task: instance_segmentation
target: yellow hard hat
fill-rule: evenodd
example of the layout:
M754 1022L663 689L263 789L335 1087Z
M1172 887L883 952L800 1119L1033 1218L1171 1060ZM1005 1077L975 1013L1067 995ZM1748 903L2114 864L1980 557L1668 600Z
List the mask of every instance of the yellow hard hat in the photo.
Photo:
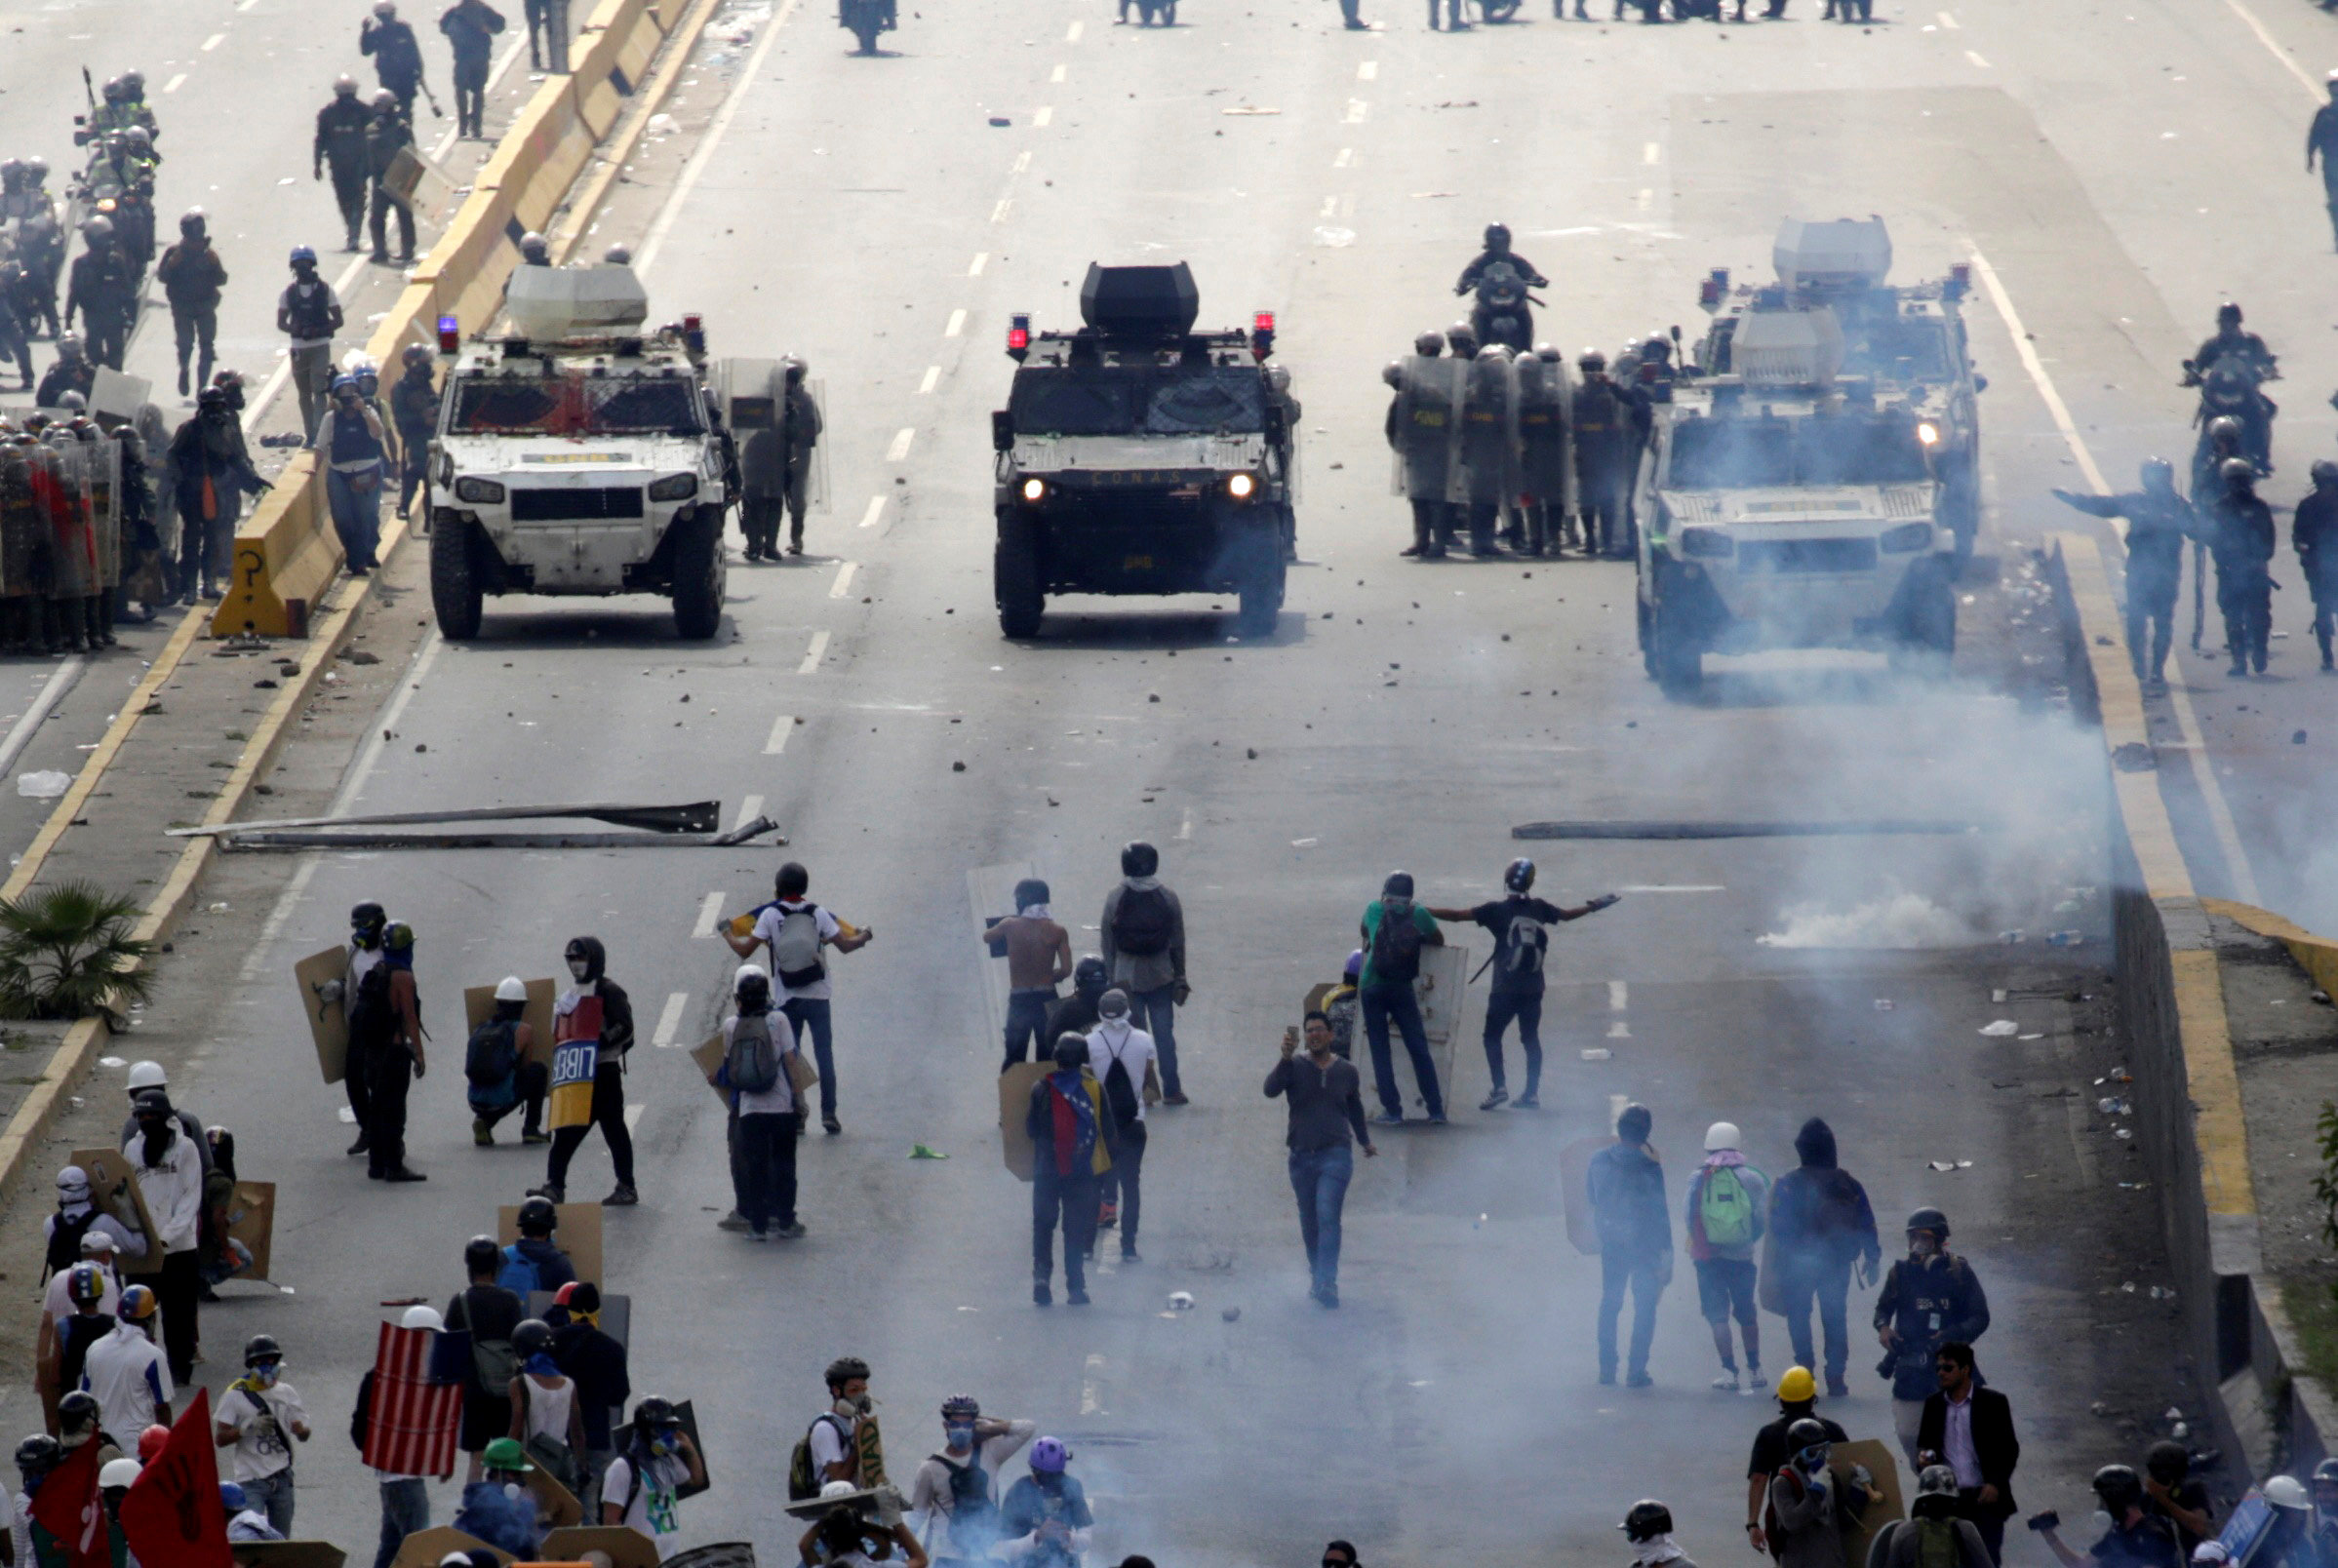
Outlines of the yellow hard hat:
M1777 1398L1783 1403L1804 1403L1814 1401L1817 1393L1815 1382L1810 1371L1803 1366L1790 1366L1779 1378L1775 1391Z

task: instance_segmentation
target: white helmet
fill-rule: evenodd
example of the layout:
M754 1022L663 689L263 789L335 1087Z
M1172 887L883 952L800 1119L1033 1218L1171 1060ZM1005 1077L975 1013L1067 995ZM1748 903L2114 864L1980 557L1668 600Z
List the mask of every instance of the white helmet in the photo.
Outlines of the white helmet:
M819 1496L822 1501L851 1497L859 1489L850 1480L830 1480L823 1484Z
M427 1306L417 1305L407 1309L400 1321L400 1326L407 1329L427 1329L437 1331L444 1330L444 1322L439 1311Z
M118 1458L109 1462L100 1470L99 1478L101 1489L127 1488L137 1481L142 1468L138 1460L131 1458Z
M58 1172L56 1183L60 1200L70 1202L88 1201L90 1195L90 1181L86 1171L78 1165L68 1164Z
M525 1001L527 998L526 983L516 976L507 976L497 983L495 994L495 1000L499 1001Z
M2303 1483L2294 1476L2280 1474L2272 1477L2263 1484L2262 1493L2265 1501L2274 1507L2296 1509L2310 1509L2313 1505L2309 1492Z
M1736 1124L1725 1121L1717 1121L1709 1126L1704 1141L1704 1152L1734 1151L1740 1147L1740 1130Z
M159 1063L149 1060L142 1060L132 1065L128 1074L127 1090L134 1094L143 1089L167 1087L166 1072Z
M734 974L733 987L734 991L752 978L769 984L769 974L760 964L752 962L740 964Z

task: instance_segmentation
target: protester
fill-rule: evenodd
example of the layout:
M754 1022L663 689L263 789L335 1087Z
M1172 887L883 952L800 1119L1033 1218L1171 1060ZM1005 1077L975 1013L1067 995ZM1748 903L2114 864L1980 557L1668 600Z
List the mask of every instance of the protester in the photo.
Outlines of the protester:
M1067 931L1051 916L1049 884L1037 879L1024 879L1014 888L1015 915L995 921L982 934L993 955L1008 959L1010 993L1005 1027L1005 1054L1001 1070L1026 1060L1033 1041L1056 1038L1044 1033L1049 1013L1053 1010L1061 982L1073 975L1073 960Z
M187 1138L178 1125L165 1090L142 1089L137 1104L138 1135L126 1141L123 1150L165 1256L154 1289L159 1300L172 1377L180 1384L190 1382L198 1339L198 1230L204 1181L198 1138Z
M678 1490L685 1485L699 1489L706 1484L706 1472L698 1451L685 1431L670 1400L647 1395L634 1405L630 1444L611 1465L602 1482L601 1519L605 1524L629 1526L654 1540L661 1559L674 1554L679 1538Z
M810 873L801 863L784 863L776 874L774 901L758 908L750 934L742 935L727 924L722 932L738 958L752 960L759 945L768 951L773 974L779 981L783 1009L799 1041L810 1036L819 1076L822 1123L827 1135L841 1134L833 1045L831 1008L833 994L822 951L832 946L840 954L855 952L874 938L873 927L852 927L808 898Z
M1055 1001L1048 1012L1042 1043L1058 1039L1067 1032L1085 1036L1094 1029L1099 1020L1097 1005L1105 990L1110 988L1108 967L1100 955L1091 954L1081 957L1072 972L1073 993Z
M535 1498L525 1478L536 1470L522 1441L506 1435L488 1444L483 1454L484 1477L464 1485L453 1527L523 1561L535 1558L540 1544Z
M602 1297L594 1283L578 1280L561 1286L545 1320L552 1325L551 1354L557 1367L575 1382L583 1425L586 1491L578 1495L590 1514L596 1510L598 1486L610 1461L614 1458L611 1416L631 1397L627 1346L600 1328Z
M1853 1466L1847 1476L1837 1476L1828 1467L1832 1440L1818 1422L1804 1419L1788 1430L1792 1457L1770 1483L1764 1529L1770 1550L1782 1568L1845 1568L1844 1532L1858 1520L1870 1500L1874 1479L1864 1466Z
M311 1434L303 1401L295 1387L280 1380L284 1353L274 1337L260 1333L248 1339L244 1355L245 1375L231 1383L213 1410L216 1446L233 1448L229 1478L242 1488L248 1506L264 1514L268 1524L284 1538L291 1537L295 1511L295 1442L306 1443Z
M496 985L492 1013L473 1030L466 1044L465 1069L475 1144L484 1148L495 1144L494 1128L516 1110L524 1111L521 1138L523 1146L548 1142L542 1123L549 1078L545 1063L535 1057L535 1036L525 1018L527 988L518 976L506 976Z
M730 1102L734 1196L751 1239L800 1238L807 1233L797 1218L796 1142L800 1111L788 1070L788 1059L798 1054L797 1039L784 1013L774 1011L769 976L756 964L740 965L733 983L733 1013L724 1024L725 1053L714 1081Z
M2199 1545L2215 1534L2214 1504L2205 1484L2190 1474L2190 1455L2183 1444L2163 1439L2149 1445L2142 1478L2151 1510L2164 1515L2175 1525L2187 1561ZM2328 1568L2338 1568L2338 1559L2323 1558ZM2322 1488L2318 1469L2317 1491Z
M152 1323L157 1312L156 1293L143 1284L133 1284L124 1289L112 1331L88 1346L79 1387L98 1402L102 1431L114 1434L136 1433L154 1424L170 1425L176 1384L162 1352L152 1342Z
M414 964L415 932L405 921L391 921L380 927L380 960L367 969L358 986L349 1023L351 1061L366 1073L367 1127L365 1141L370 1178L395 1184L419 1182L427 1178L406 1164L407 1099L412 1083L425 1074L426 1063Z
M1286 1029L1279 1059L1264 1080L1264 1095L1288 1098L1287 1166L1297 1206L1310 1275L1310 1296L1324 1307L1336 1308L1345 1196L1354 1172L1352 1145L1360 1145L1367 1158L1376 1156L1362 1105L1360 1075L1352 1063L1333 1054L1329 1019L1316 1010L1305 1018L1306 1055L1297 1056L1298 1032Z
M1176 893L1159 880L1159 852L1151 843L1136 840L1123 846L1120 858L1123 881L1107 894L1100 918L1102 955L1109 969L1109 983L1126 991L1139 1019L1153 1039L1159 1055L1164 1104L1180 1108L1188 1103L1182 1088L1176 1048L1174 1015L1190 997L1186 960L1186 931L1181 903Z
M94 1204L88 1174L79 1165L65 1165L56 1177L57 1207L44 1224L45 1249L44 1279L53 1278L88 1255L82 1243L87 1235L96 1232L110 1237L109 1256L125 1260L143 1259L146 1241L130 1228ZM126 1144L136 1131L135 1115L122 1139Z
M874 1408L868 1390L871 1368L861 1357L847 1355L831 1361L824 1374L830 1404L809 1427L805 1440L814 1488L835 1480L861 1483L859 1436L862 1421Z
M1912 1212L1907 1225L1908 1256L1892 1265L1875 1305L1874 1323L1885 1354L1877 1372L1891 1383L1895 1427L1911 1465L1918 1464L1919 1433L1924 1402L1937 1390L1936 1357L1942 1344L1955 1341L1968 1346L1987 1330L1991 1317L1983 1288L1964 1258L1946 1252L1949 1227L1943 1211L1926 1205Z
M1077 1568L1090 1542L1094 1522L1080 1482L1066 1472L1071 1453L1059 1439L1043 1435L1031 1446L1029 1472L1010 1487L1002 1507L1002 1539L996 1555L1004 1561L1033 1568Z
M482 1455L489 1442L509 1433L512 1420L510 1385L519 1363L511 1336L527 1314L522 1296L497 1282L505 1262L505 1252L491 1236L480 1235L467 1242L462 1256L469 1284L451 1300L444 1316L445 1327L469 1334L473 1364L463 1389L457 1445L469 1458L466 1480L477 1481L482 1475Z
M1766 1176L1745 1159L1738 1148L1741 1136L1735 1123L1718 1120L1709 1127L1705 1139L1706 1157L1688 1184L1684 1215L1688 1248L1697 1278L1700 1311L1710 1328L1723 1370L1712 1387L1730 1392L1741 1390L1729 1327L1733 1315L1743 1341L1746 1363L1745 1392L1759 1395L1766 1388L1761 1367L1755 1247L1763 1233L1769 1187Z
M1615 904L1618 895L1605 895L1570 910L1530 895L1537 869L1531 859L1513 860L1503 874L1507 897L1469 908L1431 908L1428 913L1438 921L1473 922L1492 934L1496 947L1487 964L1491 974L1482 1039L1490 1071L1491 1090L1479 1109L1491 1112L1509 1101L1502 1039L1510 1022L1516 1020L1526 1062L1526 1083L1517 1104L1520 1109L1536 1109L1543 1057L1539 1037L1550 925L1582 918Z
M1100 1178L1099 1228L1119 1227L1122 1263L1141 1262L1136 1243L1141 1210L1141 1171L1149 1141L1145 1116L1148 1097L1152 1094L1159 1053L1151 1035L1130 1025L1130 999L1116 987L1105 992L1098 1004L1100 1019L1096 1029L1088 1036L1089 1067L1103 1091L1104 1105L1118 1134L1111 1169Z
M1694 1564L1673 1539L1674 1521L1669 1508L1661 1501L1645 1499L1633 1505L1617 1527L1633 1549L1633 1568L1695 1568ZM1330 1568L1328 1555L1325 1568Z
M242 1486L232 1481L222 1481L219 1486L221 1508L227 1518L226 1534L230 1544L286 1540L284 1533L271 1524L266 1514L250 1503Z
M1089 1070L1090 1050L1085 1038L1067 1033L1054 1045L1055 1070L1032 1085L1024 1125L1034 1147L1032 1245L1034 1304L1052 1305L1053 1237L1059 1216L1064 1236L1064 1272L1068 1305L1086 1306L1090 1299L1085 1289L1085 1258L1092 1246L1104 1176L1114 1167L1120 1140L1100 1086Z
M2129 1466L2114 1464L2098 1469L2091 1485L2109 1522L2104 1534L2086 1554L2075 1551L2062 1542L2055 1524L2039 1527L2037 1534L2063 1568L2181 1568L2185 1560L2173 1521L2146 1509L2147 1495L2136 1472Z
M625 1118L624 1063L635 1039L635 1025L627 992L607 977L607 952L597 936L572 938L563 953L573 983L555 1000L548 1116L553 1134L544 1184L529 1192L555 1204L566 1200L567 1174L575 1155L593 1126L601 1128L613 1162L615 1186L603 1204L617 1206L637 1205L633 1144Z
M118 1288L112 1287L109 1275L99 1265L84 1261L60 1275L70 1310L60 1324L44 1315L44 1348L40 1363L45 1373L45 1404L52 1427L56 1402L61 1392L82 1388L89 1349L115 1331L117 1300L108 1300L109 1292L118 1299Z
M1617 1361L1616 1323L1627 1288L1632 1292L1635 1312L1625 1375L1627 1387L1645 1388L1653 1383L1645 1368L1654 1331L1657 1299L1672 1277L1673 1254L1661 1166L1647 1143L1653 1117L1645 1106L1628 1105L1616 1121L1616 1142L1593 1156L1587 1176L1588 1196L1601 1247L1603 1287L1597 1324L1601 1385L1614 1384Z
M1864 1187L1839 1167L1836 1135L1822 1118L1810 1117L1794 1140L1800 1165L1776 1180L1770 1199L1769 1230L1772 1279L1798 1364L1807 1368L1820 1367L1810 1320L1814 1301L1824 1337L1826 1392L1830 1397L1843 1397L1849 1392L1844 1378L1848 1358L1847 1295L1852 1268L1857 1262L1862 1283L1874 1283L1881 1254L1875 1220Z
M534 1195L520 1204L515 1218L520 1239L501 1248L501 1262L496 1277L498 1283L524 1300L528 1291L554 1291L577 1277L572 1260L552 1239L558 1226L558 1211L552 1199Z
M1400 870L1385 878L1381 896L1366 908L1360 925L1366 957L1359 981L1360 1008L1371 1053L1376 1093L1383 1108L1374 1124L1402 1125L1405 1106L1395 1078L1389 1034L1392 1019L1402 1034L1430 1124L1445 1124L1446 1117L1414 990L1422 946L1443 945L1443 935L1429 910L1412 902L1413 878Z
M884 1522L890 1513L883 1492L874 1499L846 1481L831 1481L820 1489L818 1500L835 1505L818 1514L798 1540L799 1559L810 1568L870 1568L893 1562L896 1547L903 1568L929 1568L928 1554L903 1521ZM872 1501L876 1504L874 1515L865 1510Z
M1334 1539L1327 1544L1323 1550L1320 1568L1361 1568L1360 1557L1354 1545L1344 1540Z
M345 1022L350 1025L343 1084L359 1134L346 1153L351 1156L370 1155L372 1125L369 1066L365 1052L370 1041L354 1028L368 977L384 961L381 939L389 921L382 905L368 900L353 906L350 916L351 931L340 995Z
M520 1443L535 1466L560 1482L574 1496L583 1488L582 1458L586 1446L576 1386L559 1367L551 1352L552 1330L543 1320L531 1318L521 1321L513 1330L512 1347L520 1368L509 1387L513 1413L509 1437Z
M1886 1522L1871 1544L1865 1568L1996 1568L1997 1559L1973 1522L1963 1514L1955 1472L1946 1465L1924 1467L1907 1519Z
M1780 1416L1758 1431L1749 1459L1746 1532L1756 1553L1768 1550L1763 1520L1771 1479L1788 1466L1793 1454L1788 1434L1799 1422L1815 1419L1830 1442L1848 1442L1847 1434L1835 1421L1814 1415L1817 1385L1805 1366L1792 1366L1780 1377L1776 1390Z
M2018 1509L2009 1486L2020 1451L2006 1395L1978 1383L1971 1345L1948 1340L1935 1352L1937 1389L1923 1403L1918 1433L1919 1468L1944 1464L1951 1470L1965 1516L1977 1527L1992 1566L2001 1559L2005 1521Z
M426 1480L420 1475L376 1470L381 1517L374 1568L390 1568L406 1536L429 1528L429 1495ZM360 1439L369 1429L376 1375L370 1368L361 1379L352 1425L352 1435ZM399 1321L403 1329L440 1331L448 1326L437 1310L418 1305L406 1309ZM480 1475L475 1452L469 1479L477 1480ZM466 1391L465 1422L468 1418L468 1395Z
M907 1507L923 1519L921 1545L937 1568L972 1568L989 1560L999 1540L1000 1520L996 1475L1007 1461L1032 1439L1036 1427L1032 1420L984 1418L974 1397L960 1393L945 1400L940 1410L946 1447L925 1459L913 1478Z

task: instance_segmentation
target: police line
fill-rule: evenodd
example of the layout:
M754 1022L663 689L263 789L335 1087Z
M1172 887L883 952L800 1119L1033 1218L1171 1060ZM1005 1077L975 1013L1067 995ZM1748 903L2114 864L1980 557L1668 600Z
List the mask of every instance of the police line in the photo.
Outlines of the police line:
M408 343L434 342L437 319L450 315L469 328L489 320L499 305L505 282L518 260L517 240L529 229L544 229L601 142L609 136L669 36L687 51L713 9L711 0L601 0L571 48L572 74L547 78L518 115L475 183L366 347L376 364L390 366ZM306 637L312 609L341 571L344 554L332 522L315 453L297 453L236 532L231 575L210 627L213 636ZM380 553L388 555L404 525L385 516Z

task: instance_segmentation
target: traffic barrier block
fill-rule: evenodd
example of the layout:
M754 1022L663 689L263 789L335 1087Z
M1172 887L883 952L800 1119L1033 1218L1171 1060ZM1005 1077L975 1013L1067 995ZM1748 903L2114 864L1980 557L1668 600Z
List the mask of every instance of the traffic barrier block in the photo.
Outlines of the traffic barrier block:
M214 636L249 634L280 638L305 637L311 608L337 574L344 560L339 539L332 526L322 479L314 452L299 452L236 533L229 584L211 623Z

